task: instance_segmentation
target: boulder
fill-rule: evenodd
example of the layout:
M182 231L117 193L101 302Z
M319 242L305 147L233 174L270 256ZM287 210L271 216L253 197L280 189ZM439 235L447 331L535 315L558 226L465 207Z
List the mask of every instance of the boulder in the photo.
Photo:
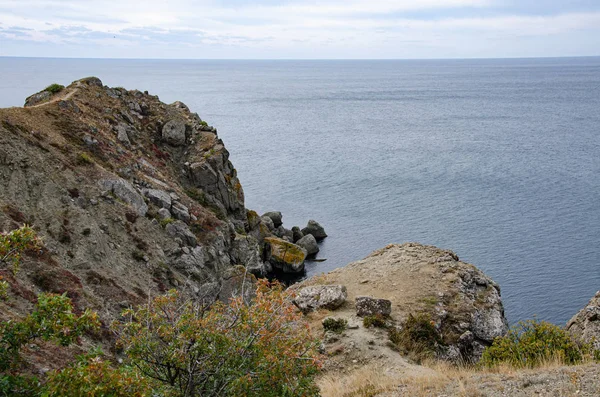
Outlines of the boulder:
M292 226L292 239L294 243L295 243L303 237L304 237L304 234L303 234L298 226L294 226L293 228Z
M325 232L324 228L317 222L313 220L309 220L307 226L301 230L304 235L310 234L314 236L317 241L324 239L327 235Z
M342 285L316 285L314 286L308 286L300 289L296 297L294 298L293 303L304 313L323 308L323 309L334 310L341 306L346 301L347 295L346 287Z
M32 106L48 101L52 95L52 93L48 91L44 90L44 91L39 92L28 97L25 102L25 107Z
M302 248L290 242L274 237L268 237L264 239L265 245L263 252L265 257L265 261L269 261L273 266L274 268L282 270L285 273L300 273L304 271L304 261L308 253Z
M172 204L171 211L173 215L174 218L177 219L181 220L187 223L189 223L191 219L188 208L182 204L178 202L173 202Z
M169 210L165 208L162 208L158 210L158 215L161 220L164 220L172 217L172 216Z
M573 335L584 343L593 343L594 348L600 350L600 291L598 291L588 304L569 320L566 325L566 329Z
M293 232L290 230L285 228L281 225L275 229L273 233L278 237L286 240L287 241L293 242Z
M270 232L274 231L275 229L274 223L270 217L264 216L262 217L261 218L261 222L267 227Z
M84 84L90 86L103 87L103 83L102 82L99 78L95 77L91 76L93 77L87 77L76 81L79 83Z
M356 312L359 317L362 317L376 315L381 315L386 317L391 314L391 301L386 299L381 299L362 296L361 297L357 297L355 302Z
M297 245L305 249L306 250L308 255L313 255L319 252L319 248L317 244L317 242L314 236L310 234L308 234L296 242Z
M180 146L185 145L186 139L186 127L183 121L173 119L175 120L171 120L165 124L162 130L162 139L169 144L173 146Z
M277 228L282 225L282 213L277 211L271 211L273 212L268 212L262 215L262 217L269 217L273 222L275 228Z
M165 228L167 234L175 238L179 238L184 245L195 247L197 244L197 240L196 236L192 233L187 225L183 222L179 220L168 224Z
M142 189L142 194L150 200L150 202L159 207L162 208L170 209L172 204L170 195L166 191L155 189Z
M105 180L101 180L98 182L102 189L110 192L124 202L132 206L139 216L145 216L148 210L148 207L143 198L128 181L118 178L120 179Z

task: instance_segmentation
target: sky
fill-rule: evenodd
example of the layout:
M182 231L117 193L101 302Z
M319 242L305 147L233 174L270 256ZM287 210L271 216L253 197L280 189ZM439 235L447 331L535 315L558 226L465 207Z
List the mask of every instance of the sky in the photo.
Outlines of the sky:
M313 1L291 0L61 0L0 0L0 56L110 58L229 59L396 59L600 56L600 0L331 0Z

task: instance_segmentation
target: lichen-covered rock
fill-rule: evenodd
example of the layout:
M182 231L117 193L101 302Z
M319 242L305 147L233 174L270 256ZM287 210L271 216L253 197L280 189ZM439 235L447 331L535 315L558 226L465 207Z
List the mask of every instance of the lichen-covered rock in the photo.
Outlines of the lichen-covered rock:
M186 141L186 127L184 122L180 120L171 120L165 124L162 130L162 139L169 144L173 146L181 146L185 145Z
M302 248L290 242L274 237L268 237L264 239L265 247L263 251L265 256L265 261L269 261L275 268L279 269L285 273L300 273L304 271L304 261L308 253Z
M277 228L282 225L282 213L277 211L273 211L265 213L261 216L264 217L269 217L273 222L274 228Z
M316 240L313 235L309 234L300 239L294 244L296 244L306 250L308 255L313 255L319 252L319 248Z
M600 350L600 291L598 291L585 307L582 309L567 322L566 329L577 338L586 343L593 343L595 349Z
M313 220L309 220L307 226L301 230L304 235L310 234L314 236L317 241L323 240L327 235L324 229L318 222Z
M191 219L188 208L182 204L178 202L173 202L171 207L171 211L173 215L174 218L177 219L181 220L187 223L189 223Z
M307 313L314 310L321 309L335 310L341 306L346 301L347 295L346 287L342 285L316 285L301 288L294 299L293 302L302 312Z
M105 179L98 182L102 189L110 192L118 198L128 204L131 205L139 216L145 216L148 210L148 207L141 195L136 190L131 184L123 179L119 178L120 179Z
M377 315L380 315L386 317L391 314L391 301L386 299L373 298L364 296L356 297L355 305L356 311L357 316L362 317Z

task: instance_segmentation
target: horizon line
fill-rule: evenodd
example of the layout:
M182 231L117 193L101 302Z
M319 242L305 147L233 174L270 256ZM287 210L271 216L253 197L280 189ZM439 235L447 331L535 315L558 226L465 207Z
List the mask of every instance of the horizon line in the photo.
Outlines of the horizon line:
M28 59L45 59L68 60L121 60L144 61L432 61L455 60L507 60L536 59L562 59L585 58L599 58L600 54L596 55L551 56L535 56L513 57L492 57L440 58L137 58L115 57L57 57L0 55L0 59L5 58Z

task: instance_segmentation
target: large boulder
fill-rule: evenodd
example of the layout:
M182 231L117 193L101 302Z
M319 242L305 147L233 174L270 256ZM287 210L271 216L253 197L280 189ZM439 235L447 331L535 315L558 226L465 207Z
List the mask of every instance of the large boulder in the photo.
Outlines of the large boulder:
M297 245L305 249L306 250L308 255L313 255L319 252L319 248L317 244L317 242L314 236L310 234L308 234L297 241L296 244Z
M142 194L149 199L152 203L160 208L170 209L172 204L171 200L171 196L166 191L155 189L142 189Z
M143 198L130 183L120 178L118 179L105 179L98 182L102 189L111 193L124 202L132 206L137 214L144 217L148 210L148 207Z
M282 221L282 213L277 211L272 211L266 213L261 216L264 217L269 217L273 222L275 228L277 228L283 224Z
M588 304L569 320L566 325L566 329L572 334L583 342L588 343L593 343L595 349L600 349L600 291L598 291Z
M185 145L186 139L186 126L184 122L180 120L169 120L164 126L162 130L162 139L169 144L173 146L181 146Z
M355 303L356 313L359 317L363 317L376 315L380 315L386 317L391 314L391 301L386 299L381 299L368 297L364 296L359 296L361 297L357 297Z
M304 313L319 309L323 309L334 310L338 308L346 301L347 295L346 287L342 285L317 285L313 286L308 286L300 289L292 302Z
M309 220L307 226L301 230L304 235L310 234L314 236L317 241L324 239L327 235L324 229L318 222L313 220Z
M274 268L278 269L286 273L300 273L304 271L304 261L307 255L306 250L292 243L276 237L268 237L264 239L265 245L264 250L265 260L270 262Z

